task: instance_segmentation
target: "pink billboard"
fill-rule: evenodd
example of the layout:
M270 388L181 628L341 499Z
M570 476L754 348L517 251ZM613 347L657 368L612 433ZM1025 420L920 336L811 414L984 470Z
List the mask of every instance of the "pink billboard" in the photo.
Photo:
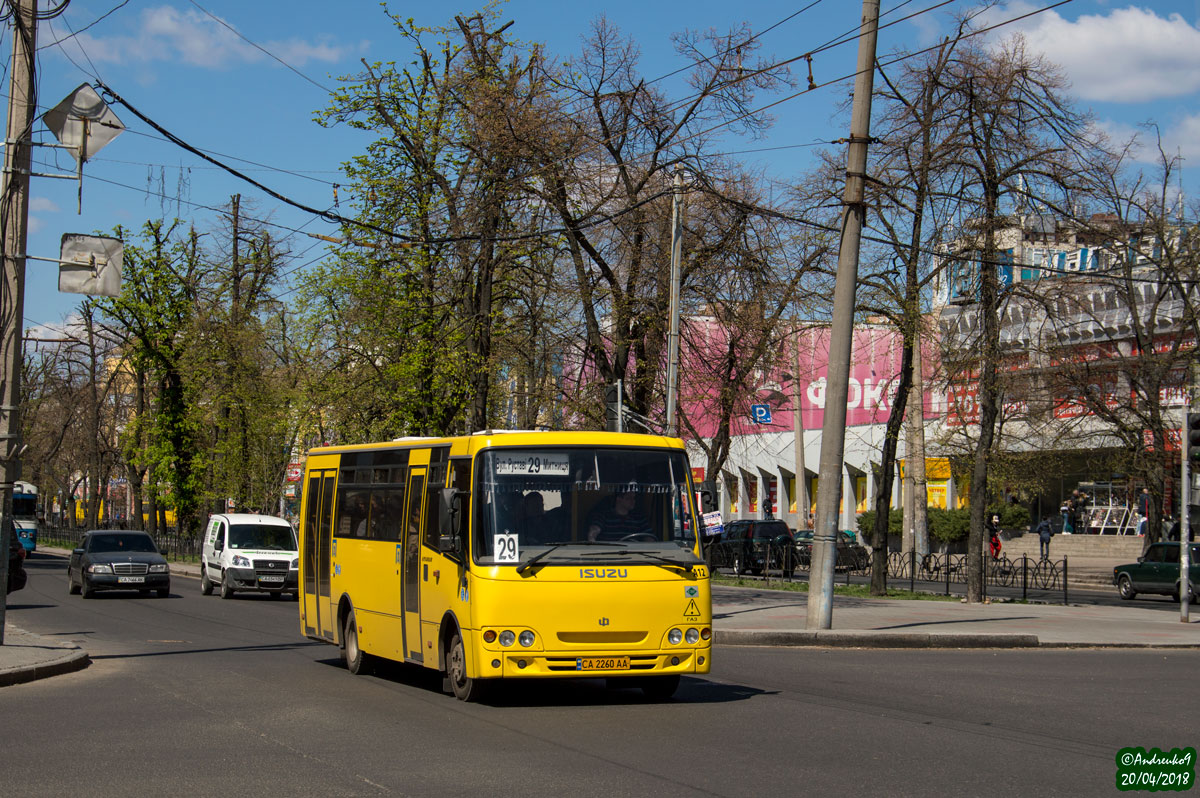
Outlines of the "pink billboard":
M829 330L823 326L801 330L796 338L786 340L771 369L761 374L755 395L744 408L735 409L731 432L735 435L789 431L794 429L793 413L796 389L791 377L797 370L803 426L805 430L820 429L824 422L828 369ZM899 375L902 352L902 338L893 328L860 325L853 334L847 402L846 426L885 424L891 411ZM702 437L712 437L717 419L705 408L715 408L716 386L684 385L680 403ZM934 384L935 350L927 344L923 363L926 380L924 416L932 419L945 412L945 394L931 391L927 387ZM714 354L727 346L722 331L714 325L705 332L713 336ZM799 369L796 362L796 344L799 343ZM769 421L754 421L756 413L759 419L769 417Z

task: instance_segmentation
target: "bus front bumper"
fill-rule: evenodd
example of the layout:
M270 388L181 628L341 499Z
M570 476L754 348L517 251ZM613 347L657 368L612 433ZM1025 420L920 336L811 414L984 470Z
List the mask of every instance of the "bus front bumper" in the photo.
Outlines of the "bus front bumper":
M637 651L617 653L609 652L590 653L514 650L497 651L488 649L480 651L480 678L615 678L664 675L709 673L711 658L711 646L690 646L665 650Z

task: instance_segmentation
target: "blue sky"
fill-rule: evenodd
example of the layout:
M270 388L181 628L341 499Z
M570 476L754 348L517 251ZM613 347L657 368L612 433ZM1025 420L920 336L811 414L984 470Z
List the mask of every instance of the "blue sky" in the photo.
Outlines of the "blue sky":
M324 129L312 121L339 75L355 72L361 60L401 60L407 55L377 2L361 0L127 0L72 0L63 17L39 25L39 113L97 76L147 116L180 137L301 203L323 209L333 206L339 164L364 149L367 138L346 128ZM1184 189L1194 197L1200 166L1200 0L1159 0L1137 3L1100 0L1077 0L1002 29L1023 31L1028 43L1063 68L1082 107L1094 109L1098 123L1117 136L1131 135L1144 120L1158 122L1168 150L1184 155ZM303 233L337 234L332 225L285 205L169 143L119 105L114 109L128 128L85 166L82 215L76 215L76 183L35 177L31 191L30 255L57 258L61 234L139 227L146 219L179 216L211 229L214 211L240 192L247 214L278 224L298 267L320 257L327 246ZM568 3L546 0L511 0L501 8L513 36L546 44L551 54L569 58L600 13L640 44L643 75L652 79L680 67L669 34L684 29L725 31L746 21L756 31L780 23L762 37L760 54L785 58L800 55L857 28L862 5L858 0L728 2L657 0ZM838 113L847 88L831 85L773 108L777 123L762 141L730 139L727 148L775 179L786 180L807 169L813 148L802 145L844 137L847 122ZM61 325L82 297L58 292L55 265L31 260L26 268L25 327L43 330ZM954 2L880 31L879 52L928 46L947 31L946 11L963 11L974 3ZM428 25L442 24L477 7L469 4L392 2L392 10ZM818 83L852 73L857 43L851 41L815 57L813 68ZM884 22L940 5L940 0L883 0ZM995 21L1007 20L1054 3L1019 0L988 12ZM38 148L35 171L73 172L71 158ZM663 82L669 94L683 95L683 75ZM12 39L7 29L0 45L7 67ZM785 96L762 95L764 106Z

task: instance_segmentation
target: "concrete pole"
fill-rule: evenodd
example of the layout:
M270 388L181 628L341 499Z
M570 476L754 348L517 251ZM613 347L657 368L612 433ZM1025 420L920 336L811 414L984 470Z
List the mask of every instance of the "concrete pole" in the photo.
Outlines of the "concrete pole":
M847 177L843 200L844 208L837 273L835 283L817 502L817 527L814 535L807 615L807 629L830 629L832 622L832 602L839 496L843 468L845 425L860 239L865 216L864 188L879 10L879 0L863 0L863 5L847 164Z
M666 434L673 437L677 434L676 410L680 344L679 304L682 243L682 211L681 204L683 185L683 167L677 166L674 173L672 216L671 271L669 317L669 355L667 385L666 408L667 417Z
M0 562L0 645L4 643L9 546L14 531L12 517L13 484L19 475L20 425L18 412L20 397L20 376L22 364L23 296L29 198L28 190L31 155L31 132L35 114L36 0L9 0L14 32L10 72L9 101L2 181L0 191L0 224L3 228L3 278L0 282Z
M1191 470L1188 458L1189 454L1187 442L1189 408L1184 408L1181 421L1181 480L1180 503L1180 587L1179 592L1181 604L1180 611L1180 622L1189 623L1190 585L1190 561L1189 542L1190 516Z
M797 529L810 529L810 524L808 518L810 506L804 446L804 426L802 410L800 335L798 327L793 333L795 345L795 372L793 376L793 413L795 442L794 453L796 476L795 496L797 511Z

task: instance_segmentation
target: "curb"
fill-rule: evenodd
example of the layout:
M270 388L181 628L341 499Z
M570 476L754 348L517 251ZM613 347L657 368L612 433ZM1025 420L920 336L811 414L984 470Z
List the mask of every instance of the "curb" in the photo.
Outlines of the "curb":
M65 655L27 667L16 667L0 671L0 687L29 682L54 676L82 670L90 665L90 658L86 651L74 646L68 649L64 647Z
M1041 645L1037 636L1030 634L986 634L918 633L910 632L892 633L867 630L857 631L831 631L713 630L713 645L744 646L888 648L894 649L939 648L1035 648Z

